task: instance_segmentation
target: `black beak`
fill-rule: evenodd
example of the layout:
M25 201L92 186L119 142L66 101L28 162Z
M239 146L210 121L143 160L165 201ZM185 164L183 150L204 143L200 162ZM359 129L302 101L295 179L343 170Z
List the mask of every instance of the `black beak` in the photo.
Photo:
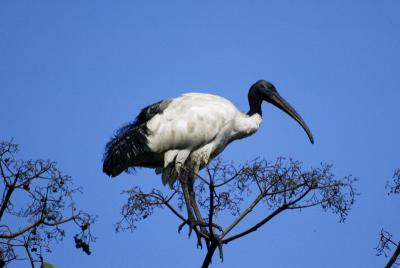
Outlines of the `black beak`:
M284 98L280 96L278 92L274 91L268 91L266 95L264 96L264 100L272 104L285 112L300 124L307 134L311 143L314 144L314 139L312 134L307 125L302 118L296 111Z

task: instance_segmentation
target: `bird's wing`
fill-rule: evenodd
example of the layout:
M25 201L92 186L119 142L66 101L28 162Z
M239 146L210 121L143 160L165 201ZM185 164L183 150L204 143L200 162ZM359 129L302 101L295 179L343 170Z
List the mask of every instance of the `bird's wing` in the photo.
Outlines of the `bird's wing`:
M153 152L163 152L173 149L186 149L193 150L205 145L212 141L223 128L237 115L238 111L231 102L221 97L207 94L191 93L172 100L162 112L155 115L151 118L146 125L149 130L148 141L148 145Z
M163 100L143 108L134 121L120 128L107 144L105 150L103 161L103 171L110 176L116 176L126 169L132 164L144 153L149 151L147 136L149 131L147 127L146 123L152 119L155 115L160 114L166 109L171 102L171 100Z
M133 123L133 126L138 126L149 121L151 119L156 115L162 113L169 105L169 104L173 101L168 99L166 100L162 100L156 103L150 105L142 109L141 111L138 115Z

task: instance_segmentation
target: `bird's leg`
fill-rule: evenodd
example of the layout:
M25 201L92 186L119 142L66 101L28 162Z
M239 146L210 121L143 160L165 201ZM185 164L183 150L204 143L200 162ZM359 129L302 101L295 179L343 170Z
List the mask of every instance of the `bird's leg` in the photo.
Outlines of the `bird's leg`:
M199 230L197 229L197 225L199 225L195 218L193 214L191 200L189 189L187 181L181 180L181 184L185 201L187 209L188 215L188 220L181 224L178 230L179 231L182 229L185 224L189 224L189 238L193 229L194 230L196 234L197 240L197 246L201 248L202 248L201 237L202 237ZM204 234L206 234L207 233L202 230L200 231ZM208 248L208 243L207 246Z
M197 203L195 197L195 193L193 187L193 183L191 182L188 184L190 185L189 189L190 199L191 205L195 214L197 219L197 223L200 227L200 231L204 234L208 235L207 228L206 230L206 225L203 219L200 211L197 205ZM206 239L206 245L208 249L209 247L209 240ZM201 237L199 237L199 234L195 233L198 235L198 242L199 240L201 245Z
M193 185L193 181L189 183L189 188L190 202L197 219L198 222L201 228L201 231L206 233L206 229L204 228L206 225L203 219L200 211L197 205L197 203L195 197L195 193Z
M185 201L188 215L189 234L190 237L192 230L196 225L196 222L194 217L191 204L191 200L189 191L188 182L184 180L186 179L181 179L181 184Z
M198 175L200 165L194 164L196 165L193 165L191 173L189 177L189 191L191 200L191 204L195 214L197 218L198 223L201 227L201 231L206 234L208 233L206 228L205 228L207 225L202 217L201 213L197 205L196 199L195 197L194 184L195 180Z
M198 222L199 222L202 232L206 231L203 227L205 226L205 223L203 219L200 211L197 205L196 198L195 200L194 182L199 171L199 165L195 164L194 164L188 172L189 173L188 178L188 190L190 195L190 199L191 205L196 216Z

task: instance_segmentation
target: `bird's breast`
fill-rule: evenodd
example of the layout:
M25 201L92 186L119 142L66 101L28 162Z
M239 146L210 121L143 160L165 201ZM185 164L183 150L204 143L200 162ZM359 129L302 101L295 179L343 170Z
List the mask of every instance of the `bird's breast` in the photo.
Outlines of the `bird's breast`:
M155 152L161 152L172 149L185 149L194 150L203 146L211 142L224 130L226 126L230 124L238 112L232 103L223 98L207 94L187 94L172 101L164 112L153 117L147 124L150 133L148 137L149 143L149 147Z
M246 137L255 133L259 128L262 122L262 119L260 115L256 113L257 114L250 116L243 114L242 115L235 118L233 130L233 136L238 139Z

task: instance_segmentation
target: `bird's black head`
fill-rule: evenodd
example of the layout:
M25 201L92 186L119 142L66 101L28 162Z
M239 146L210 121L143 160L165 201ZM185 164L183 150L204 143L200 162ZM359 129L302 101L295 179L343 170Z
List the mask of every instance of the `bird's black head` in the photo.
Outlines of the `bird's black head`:
M259 80L251 86L251 90L253 88L260 90L266 89L269 90L276 92L278 92L277 91L274 85L271 83L265 80Z
M272 104L280 109L286 113L294 119L300 124L307 134L311 142L314 143L314 140L310 130L302 118L290 104L282 97L280 95L273 84L267 81L263 80L259 80L251 86L248 95L250 107L249 115L252 115L256 113L262 115L261 106L262 101L266 101Z
M261 105L262 101L268 99L268 96L272 94L277 93L275 86L271 83L265 80L259 80L251 86L248 93L248 97L250 105L250 109L249 114L250 115L257 113L260 115L262 115Z

